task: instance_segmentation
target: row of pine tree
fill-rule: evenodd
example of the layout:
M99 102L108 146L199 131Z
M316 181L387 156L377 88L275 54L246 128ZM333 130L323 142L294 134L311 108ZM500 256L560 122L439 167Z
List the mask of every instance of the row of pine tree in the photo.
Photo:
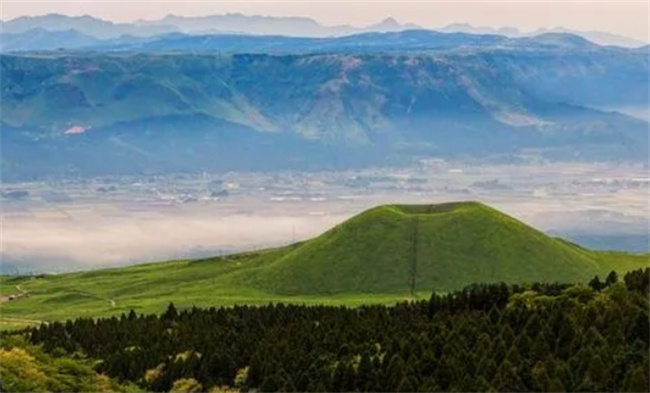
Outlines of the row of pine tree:
M614 272L602 282L596 277L587 286L558 284L510 285L475 285L451 294L433 294L429 300L406 302L391 306L365 306L356 308L275 304L262 307L239 306L230 308L188 309L179 312L172 303L163 315L136 315L133 311L119 318L83 319L40 326L27 331L30 340L50 352L62 352L100 359L99 371L154 391L288 391L340 392L539 391L649 391L649 338L648 295L650 269L629 272L621 283Z

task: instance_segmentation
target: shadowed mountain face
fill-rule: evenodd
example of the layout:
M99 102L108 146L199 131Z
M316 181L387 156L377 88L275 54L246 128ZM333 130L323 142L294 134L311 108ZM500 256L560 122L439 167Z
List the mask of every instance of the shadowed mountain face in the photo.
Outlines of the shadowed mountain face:
M237 169L256 167L265 157L277 167L317 167L406 160L416 155L486 155L532 148L550 156L595 159L644 159L647 155L647 123L623 115L587 109L587 105L639 105L648 102L648 57L637 51L584 48L567 50L494 49L425 53L305 54L283 55L247 54L42 54L10 55L0 58L2 89L3 169L10 178L45 171L85 173L184 169L188 168Z

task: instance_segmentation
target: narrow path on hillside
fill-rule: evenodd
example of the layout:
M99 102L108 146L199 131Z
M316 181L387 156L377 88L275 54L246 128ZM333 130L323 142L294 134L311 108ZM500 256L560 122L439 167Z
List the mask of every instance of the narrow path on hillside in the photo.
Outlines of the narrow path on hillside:
M29 292L23 289L20 285L15 286L16 290L20 293L10 295L0 296L0 304L5 302L14 301L26 297Z
M117 302L111 298L106 297L90 292L81 291L77 291L77 292L87 296L92 297L99 300L106 301L110 304L110 306L114 308L117 307Z
M117 302L111 298L110 298L91 292L73 288L69 290L69 293L74 294L76 294L94 299L100 301L105 301L109 303L112 308L118 307L117 306Z

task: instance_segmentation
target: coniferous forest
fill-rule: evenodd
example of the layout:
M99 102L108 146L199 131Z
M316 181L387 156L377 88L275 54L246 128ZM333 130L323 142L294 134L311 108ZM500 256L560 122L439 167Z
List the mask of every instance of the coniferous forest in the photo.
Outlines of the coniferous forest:
M429 300L406 302L391 306L365 306L356 308L275 304L262 307L242 306L219 308L177 310L172 303L163 315L138 315L134 312L118 317L95 320L82 318L63 323L57 322L15 333L24 336L47 353L101 360L95 367L98 372L148 391L265 391L362 392L371 391L426 392L449 391L649 391L649 296L650 269L632 271L620 279L613 273L603 279L596 277L586 285L548 284L516 285L496 284L471 286L455 293L433 294Z

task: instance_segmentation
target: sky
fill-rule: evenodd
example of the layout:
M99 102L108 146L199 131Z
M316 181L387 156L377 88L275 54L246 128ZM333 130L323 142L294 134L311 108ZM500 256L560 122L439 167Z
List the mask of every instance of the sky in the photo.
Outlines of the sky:
M467 23L477 26L502 27L515 27L523 31L533 31L539 28L562 27L584 31L593 30L610 32L645 41L650 41L650 0L644 0L563 0L515 0L506 1L484 0L448 0L444 1L428 0L383 1L359 0L344 1L340 0L317 1L307 0L280 1L276 0L234 1L195 0L177 1L143 0L70 0L66 1L46 0L1 0L0 5L0 19L9 20L17 17L57 13L77 16L86 14L118 22L128 22L140 19L158 19L170 14L189 16L235 13L275 16L303 16L310 17L325 25L349 24L355 26L364 26L375 23L387 17L392 17L403 23L410 22L424 27L437 28L453 23Z

